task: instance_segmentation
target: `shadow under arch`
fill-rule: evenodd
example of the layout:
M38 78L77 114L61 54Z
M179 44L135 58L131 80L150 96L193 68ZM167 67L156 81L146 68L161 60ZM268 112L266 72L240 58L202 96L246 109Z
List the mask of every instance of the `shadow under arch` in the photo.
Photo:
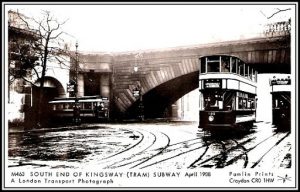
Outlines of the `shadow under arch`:
M48 102L56 97L65 97L66 95L65 91L62 85L58 80L53 77L46 76L45 78L44 85L43 89L41 90L40 87L40 79L38 79L34 84L36 85L32 87L32 104L33 108L42 107L43 107L44 110L47 110L47 104ZM42 106L38 106L41 104L38 101L39 95L41 91L42 91L42 100L41 102Z
M199 87L199 70L170 80L152 89L142 96L143 97L144 113L145 118L160 118L164 117L164 113L165 109L176 101L183 96L188 93ZM137 111L138 106L139 102L135 102L127 111L128 117L135 117L135 111Z
M44 89L55 89L57 93L55 97L65 97L66 95L65 91L62 85L56 78L48 76L45 76L44 85ZM34 84L35 84L35 89L41 89L39 88L40 86L40 79L39 79L37 80L36 80Z
M28 106L28 107L25 112L25 127L28 128L32 128L30 127L35 126L38 121L38 116L40 115L36 114L41 112L40 117L41 122L38 122L43 126L47 126L50 119L48 119L49 112L48 103L51 100L56 97L65 97L66 95L65 91L62 85L58 80L53 77L45 76L44 86L42 90L40 87L40 79L39 79L35 81L34 86L32 86L31 101L31 106ZM40 96L40 94L42 94L42 98L41 102L39 102Z

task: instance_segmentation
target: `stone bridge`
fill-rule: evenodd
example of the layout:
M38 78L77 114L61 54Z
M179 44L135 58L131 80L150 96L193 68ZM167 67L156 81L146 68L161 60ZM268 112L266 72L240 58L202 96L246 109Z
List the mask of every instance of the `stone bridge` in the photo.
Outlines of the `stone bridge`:
M267 37L224 42L183 47L179 47L161 50L146 50L142 52L112 53L114 54L94 53L86 53L80 52L79 63L80 71L78 79L78 96L91 95L100 95L109 97L111 104L111 108L112 116L120 116L133 114L137 107L139 98L134 96L133 92L138 86L141 90L141 93L144 106L144 111L145 117L160 117L163 115L165 108L169 106L184 95L198 87L199 69L199 57L207 55L218 54L228 54L236 56L243 60L257 69L259 73L290 73L291 68L290 47L290 40L289 36L279 36L275 37ZM70 72L70 78L72 78L72 69Z
M138 85L141 89L141 92L144 105L145 117L157 117L161 116L165 108L173 103L187 93L198 87L199 64L199 57L214 54L228 54L237 56L257 69L259 73L290 73L290 39L285 37L274 37L272 38L263 38L233 41L195 46L174 48L167 50L162 50L144 51L141 55L137 52L127 53L121 53L113 55L112 64L112 95L115 105L117 111L131 113L137 106L137 98L134 97L132 92Z

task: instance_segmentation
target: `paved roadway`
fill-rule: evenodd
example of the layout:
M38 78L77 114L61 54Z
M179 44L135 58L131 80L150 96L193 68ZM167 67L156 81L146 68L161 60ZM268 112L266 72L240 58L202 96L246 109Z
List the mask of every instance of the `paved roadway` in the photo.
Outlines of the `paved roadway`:
M98 169L116 169L120 168L131 169L149 169L153 168L164 169L177 169L186 168L190 169L205 168L223 168L227 167L246 168L291 168L292 139L290 132L277 132L275 128L269 123L265 122L259 122L255 123L253 129L247 133L212 135L197 128L198 122L153 122L151 123L103 124L83 125L83 127L74 129L72 127L61 129L53 129L41 131L35 131L9 134L9 156L8 167L39 167L62 168L80 168L97 166Z

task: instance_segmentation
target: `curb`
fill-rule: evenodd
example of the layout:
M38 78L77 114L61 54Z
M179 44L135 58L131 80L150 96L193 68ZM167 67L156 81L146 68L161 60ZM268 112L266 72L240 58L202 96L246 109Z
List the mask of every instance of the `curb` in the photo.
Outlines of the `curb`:
M51 132L62 131L71 130L88 129L94 129L105 128L105 126L97 125L92 125L82 124L84 125L72 126L65 127L49 128L31 129L26 130L26 129L23 128L23 130L8 130L9 134L27 133L42 132Z

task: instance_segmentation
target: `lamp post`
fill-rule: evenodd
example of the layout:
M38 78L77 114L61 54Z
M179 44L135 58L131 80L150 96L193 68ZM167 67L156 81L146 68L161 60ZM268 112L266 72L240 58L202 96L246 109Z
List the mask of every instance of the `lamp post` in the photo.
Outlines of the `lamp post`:
M73 118L74 118L73 120L76 125L77 123L77 125L81 123L80 114L80 107L78 101L78 70L79 60L78 47L78 43L76 40L76 44L75 47L76 45L75 60L75 78L74 76L75 82L74 92L75 100L75 104L73 108L73 112L74 114Z
M139 79L137 84L133 91L134 98L135 97L136 97L138 101L138 119L141 121L145 120L144 119L144 111L143 100L141 92L140 79L140 77L138 73L138 67L137 62L135 62L134 71L134 73L136 73L138 77L138 79ZM136 60L137 59L137 56L140 60L141 58L142 57L140 53L136 56Z

